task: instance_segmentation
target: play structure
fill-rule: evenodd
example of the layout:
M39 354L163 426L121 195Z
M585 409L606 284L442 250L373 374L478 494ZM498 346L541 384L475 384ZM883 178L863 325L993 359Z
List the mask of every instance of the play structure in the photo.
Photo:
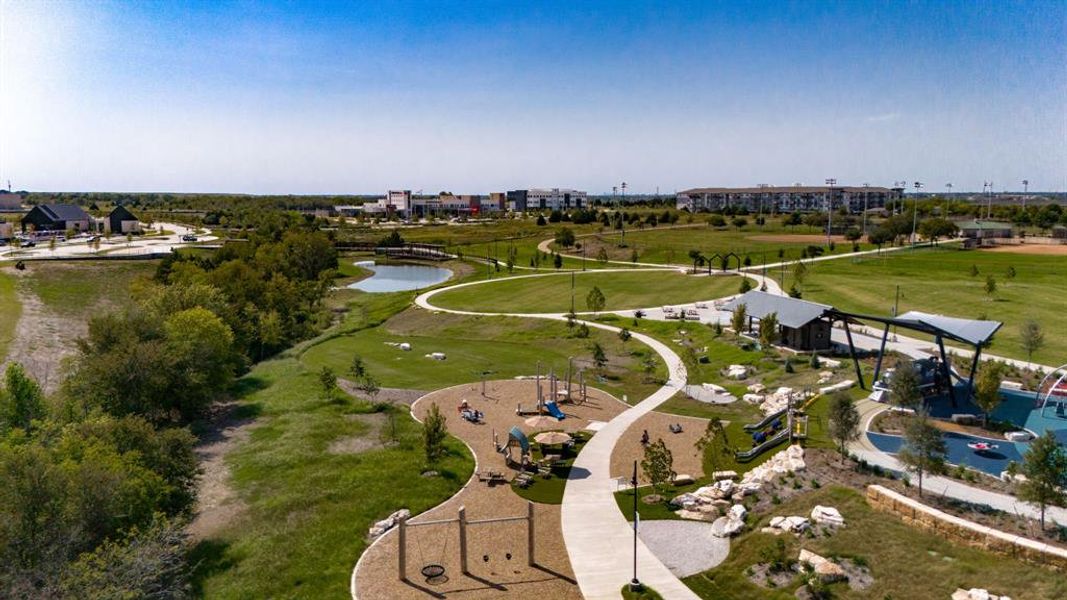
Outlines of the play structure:
M735 459L739 462L746 462L758 456L764 452L784 442L807 438L808 422L808 417L802 409L793 408L791 403L788 407L768 415L757 423L744 425L745 432L750 433L753 444L753 448L743 451L735 451Z
M953 369L944 367L937 356L925 358L913 359L911 363L912 367L918 376L920 392L924 398L928 398L942 395L963 378ZM895 369L886 369L881 378L875 381L872 386L874 392L882 392L881 398L887 398L890 394L890 382Z
M1042 380L1036 391L1035 408L1039 408L1041 417L1053 417L1067 419L1067 363L1047 374ZM1051 409L1052 413L1046 413L1047 409Z
M407 570L408 556L408 537L410 529L422 527L440 527L458 525L458 555L461 574L469 575L467 529L474 526L492 526L501 523L523 521L527 522L527 565L531 567L535 566L535 530L534 507L532 502L528 502L526 515L477 520L467 520L465 507L460 507L456 518L409 523L407 517L400 517L397 522L398 540L398 578L404 582L409 581ZM419 571L427 584L439 585L448 581L446 562L451 546L451 536L447 536L443 544L436 546L435 556L426 557L421 543L416 540L416 549L421 566ZM482 559L484 563L489 564L495 561L511 561L517 553L515 548L509 546L515 541L501 538L501 554L483 554Z
M578 380L576 388L572 388L571 378L572 370L569 364L564 388L559 387L561 382L556 378L554 371L550 371L547 378L548 388L548 396L547 400L542 386L541 365L538 362L536 380L537 398L535 407L525 408L520 402L517 406L516 414L520 416L539 415L547 414L559 420L564 420L566 416L559 406L560 403L571 403L577 405L583 404L587 399L587 388L584 378L584 370L578 370Z
M532 457L530 443L526 435L516 425L509 430L507 442L503 444L500 443L496 431L492 431L494 446L497 452L505 455L506 462L511 466L524 466L530 463L531 455ZM516 447L520 453L517 461L512 453Z

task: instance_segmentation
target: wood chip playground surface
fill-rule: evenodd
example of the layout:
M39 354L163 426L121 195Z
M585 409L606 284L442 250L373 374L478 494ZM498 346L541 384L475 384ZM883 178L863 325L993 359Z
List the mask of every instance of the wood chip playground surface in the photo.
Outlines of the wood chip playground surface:
M357 566L354 578L356 596L361 600L439 597L472 599L509 597L567 599L581 599L562 536L559 505L535 504L535 567L528 566L526 522L514 521L467 526L469 575L461 574L457 523L407 528L408 583L398 580L398 536L394 528L366 550ZM499 471L510 480L518 473L507 466L505 457L494 449L493 430L505 442L509 428L518 425L530 439L538 430L559 430L571 433L585 429L591 421L608 421L629 407L608 394L589 387L587 400L581 404L560 404L567 418L542 429L534 429L523 424L527 416L516 415L517 403L525 409L536 405L536 383L532 380L488 381L484 398L479 383L465 384L431 392L414 403L412 411L421 421L434 403L446 417L449 432L469 445L476 457L478 471ZM469 521L526 515L527 501L514 492L510 483L489 485L474 477L457 495L442 504L409 520L409 524L456 518L460 507L464 507ZM429 584L419 571L426 564L444 565L447 580ZM475 424L460 418L457 408L464 399L474 409L484 413L483 423ZM541 382L547 398L549 384Z

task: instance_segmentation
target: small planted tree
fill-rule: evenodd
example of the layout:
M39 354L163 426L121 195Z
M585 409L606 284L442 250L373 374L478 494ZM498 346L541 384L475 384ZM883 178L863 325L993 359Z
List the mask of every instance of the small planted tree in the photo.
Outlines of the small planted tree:
M433 465L437 463L445 454L445 450L444 443L447 436L446 418L440 411L436 404L432 404L425 418L423 432L425 456L428 464Z
M1002 381L1002 369L1000 364L995 362L986 362L980 366L976 375L974 390L975 403L983 412L984 422L988 424L989 415L998 407L1002 400L999 389Z
M556 232L555 239L555 243L560 246L569 248L575 245L576 238L573 230L568 227L563 227Z
M597 313L603 310L606 304L606 299L603 293L598 286L594 286L587 295L586 300L586 305L592 312Z
M330 397L337 387L337 377L335 373L331 368L324 366L320 371L319 376L320 392L323 397Z
M751 290L753 286L751 281L748 277L743 277L739 286L739 293L743 294Z
M778 341L778 322L777 313L775 312L767 315L759 321L759 338L761 346L765 350L770 350L775 342Z
M657 370L658 370L659 364L655 356L650 351L644 358L641 363L642 371L644 374L644 378L645 382L653 381Z
M632 335L629 329L624 327L619 331L618 335L621 341L626 342L631 339Z
M858 439L860 434L859 428L860 416L851 397L845 391L840 391L831 396L828 419L830 437L835 441L843 463L847 453L847 444Z
M744 332L747 319L747 307L744 303L738 305L733 312L731 319L731 326L736 335L740 336Z
M1067 487L1067 455L1057 441L1051 431L1047 431L1044 435L1034 440L1024 457L1021 471L1026 478L1017 491L1020 499L1038 505L1040 509L1040 519L1042 530L1045 525L1046 506L1064 506L1067 499L1062 489Z
M796 284L803 285L803 284L808 272L808 268L803 261L798 261L793 264L792 272L793 278Z
M995 278L991 275L987 275L984 286L984 290L987 295L992 299L995 294L997 290L997 283Z
M592 359L597 369L603 369L606 365L608 361L604 350L600 344L595 341L592 347Z
M1045 340L1044 335L1039 323L1035 320L1029 319L1020 327L1020 343L1022 348L1027 355L1028 359L1028 363L1032 363L1032 354L1040 349L1044 346Z
M553 265L556 270L562 269L563 264L563 259L561 255L557 253L554 253L553 260Z
M979 275L979 269L976 265L972 264L970 268L969 272L972 277L975 277Z
M922 496L922 485L924 473L935 474L942 474L945 470L945 455L947 451L945 443L940 431L929 422L928 416L924 412L920 412L915 418L911 419L905 429L904 438L904 445L898 453L897 457L907 470L917 475L919 496Z
M919 405L921 398L919 375L910 361L900 361L890 378L889 387L893 403L899 407L915 409Z
M602 265L606 265L609 260L608 253L604 247L600 247L597 253L597 261Z
M661 438L645 446L643 459L641 463L642 471L657 492L663 491L666 485L673 481L676 474L673 470L673 455Z
M366 364L360 355L354 355L352 358L349 369L349 373L353 378L358 379L364 377L367 373Z
M699 265L703 263L704 258L700 250L696 249L692 249L687 252L689 257L693 262L693 268L694 274L697 270Z

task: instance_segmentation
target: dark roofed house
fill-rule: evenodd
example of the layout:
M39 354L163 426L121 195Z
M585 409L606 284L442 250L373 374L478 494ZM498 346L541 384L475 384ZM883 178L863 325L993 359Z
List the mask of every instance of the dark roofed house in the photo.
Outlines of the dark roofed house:
M139 233L141 229L139 219L131 212L122 205L118 205L109 214L107 223L111 232L116 234Z
M752 290L730 301L723 306L724 310L734 311L739 305L744 304L749 318L761 319L775 312L779 324L782 345L800 351L815 351L828 350L831 346L831 321L827 316L833 307L826 305L760 291Z
M91 220L90 216L78 206L66 204L45 204L36 206L21 220L22 230L26 231L28 227L38 231L65 231L71 229L81 232L88 231L90 226Z

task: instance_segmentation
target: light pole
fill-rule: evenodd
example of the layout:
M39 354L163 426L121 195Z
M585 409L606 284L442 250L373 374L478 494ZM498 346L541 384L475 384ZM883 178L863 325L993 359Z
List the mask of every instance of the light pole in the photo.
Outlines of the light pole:
M637 501L638 497L637 464L636 459L633 464L633 473L631 481L633 489L633 509L634 517L633 528L634 532L633 545L633 577L629 585L631 591L639 591L643 588L637 576L637 544L639 517Z
M863 183L864 191L864 210L862 224L862 230L863 236L867 236L867 221L868 207L869 183Z
M766 191L770 184L762 183L757 185L761 189L760 193L758 218L758 222L762 228L763 219L762 216L765 197Z
M953 184L950 182L945 184L946 190L947 188L947 192L946 196L951 196Z
M831 242L832 219L833 205L833 199L834 185L836 185L836 178L828 178L824 181L829 187L829 192L827 204L828 217L827 232L827 248L829 249Z
M914 249L915 244L915 240L917 220L917 209L918 195L923 185L921 182L915 180L914 185L916 192L916 197L913 201L913 226L911 236L911 243Z
M1026 209L1026 203L1028 192L1029 179L1023 179L1022 183L1024 187L1024 194L1022 200L1022 208L1024 212Z

